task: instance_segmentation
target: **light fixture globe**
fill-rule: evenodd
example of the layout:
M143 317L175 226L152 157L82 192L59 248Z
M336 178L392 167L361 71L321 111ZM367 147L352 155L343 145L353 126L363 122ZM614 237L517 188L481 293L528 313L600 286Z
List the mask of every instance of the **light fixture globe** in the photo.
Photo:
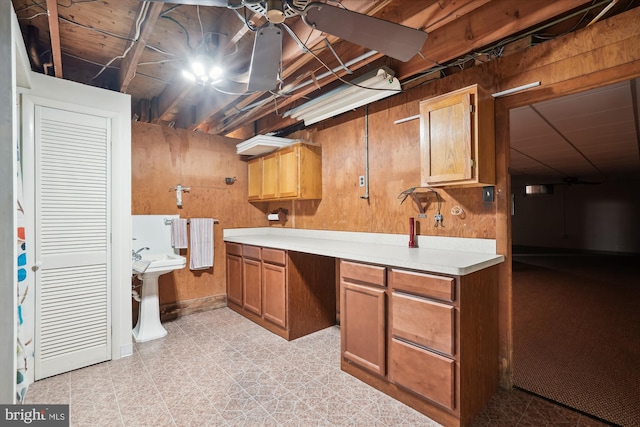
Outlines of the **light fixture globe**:
M184 69L182 72L183 76L190 81L206 86L216 84L222 80L223 70L220 66L216 65L212 57L207 54L202 53L197 55L189 61L189 69Z

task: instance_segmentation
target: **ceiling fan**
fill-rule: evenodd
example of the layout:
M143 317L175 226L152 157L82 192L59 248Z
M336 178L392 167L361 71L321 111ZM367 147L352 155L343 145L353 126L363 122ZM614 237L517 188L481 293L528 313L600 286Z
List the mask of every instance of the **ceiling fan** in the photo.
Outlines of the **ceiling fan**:
M577 177L568 176L564 178L563 177L562 182L556 183L557 184L562 185L566 185L570 186L575 184L578 185L597 185L601 184L601 182L595 181L588 181L577 178Z
M305 0L151 0L181 4L222 7L237 9L244 7L264 16L268 21L256 31L249 76L248 91L268 91L276 89L282 54L282 25L287 18L300 16L305 23L313 28L405 62L409 60L420 51L428 35L422 31L317 1Z

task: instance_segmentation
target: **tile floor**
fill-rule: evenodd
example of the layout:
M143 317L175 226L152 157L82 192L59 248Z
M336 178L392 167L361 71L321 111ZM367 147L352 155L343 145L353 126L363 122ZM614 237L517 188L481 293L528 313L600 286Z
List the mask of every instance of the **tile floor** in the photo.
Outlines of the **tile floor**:
M107 362L42 380L32 384L27 395L27 403L61 403L70 404L72 426L321 426L439 426L439 424L370 387L340 370L339 328L332 327L288 343L227 308L190 315L165 324L169 335L161 340L136 344L133 357ZM475 422L473 426L584 426L605 426L598 422L520 391L500 391Z

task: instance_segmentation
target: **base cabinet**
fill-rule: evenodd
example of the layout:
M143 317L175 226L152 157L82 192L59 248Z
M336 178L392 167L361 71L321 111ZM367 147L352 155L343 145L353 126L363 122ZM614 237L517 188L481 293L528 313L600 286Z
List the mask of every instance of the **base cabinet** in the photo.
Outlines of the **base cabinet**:
M342 261L340 265L341 283L342 355L341 366L343 370L416 409L445 426L468 426L497 391L498 377L497 266L463 276L444 276L431 273ZM371 286L372 272L384 278L386 286ZM383 334L384 345L376 344L377 336L372 332L374 326L387 332ZM366 340L370 345L361 344L354 336ZM374 301L388 301L381 304L374 310Z
M361 266L352 263L341 262L341 271L340 288L341 296L341 353L344 358L380 376L386 376L386 293L384 277L384 268L372 266ZM360 281L354 278L352 274L356 268L371 269L369 277L375 277L377 273L381 273L381 279L375 283Z
M333 258L324 257L316 255L231 243L227 243L227 265L232 265L232 270L227 269L227 301L228 307L283 338L292 340L335 324L336 316L335 263ZM236 267L234 255L238 250L237 246L241 247L241 275L233 271ZM238 281L241 283L242 299L237 298ZM228 296L235 291L234 298Z

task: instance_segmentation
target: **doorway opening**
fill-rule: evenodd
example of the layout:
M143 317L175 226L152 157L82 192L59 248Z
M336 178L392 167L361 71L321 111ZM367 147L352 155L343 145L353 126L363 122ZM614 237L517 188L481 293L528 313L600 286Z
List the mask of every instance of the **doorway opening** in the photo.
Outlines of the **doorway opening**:
M640 312L640 282L637 275L637 266L640 261L640 226L636 224L640 211L640 155L638 151L637 112L637 81L628 81L590 91L514 109L510 113L511 130L512 216L512 250L513 380L515 386L615 425L628 426L638 425L640 418ZM540 195L526 192L527 185L549 185Z

